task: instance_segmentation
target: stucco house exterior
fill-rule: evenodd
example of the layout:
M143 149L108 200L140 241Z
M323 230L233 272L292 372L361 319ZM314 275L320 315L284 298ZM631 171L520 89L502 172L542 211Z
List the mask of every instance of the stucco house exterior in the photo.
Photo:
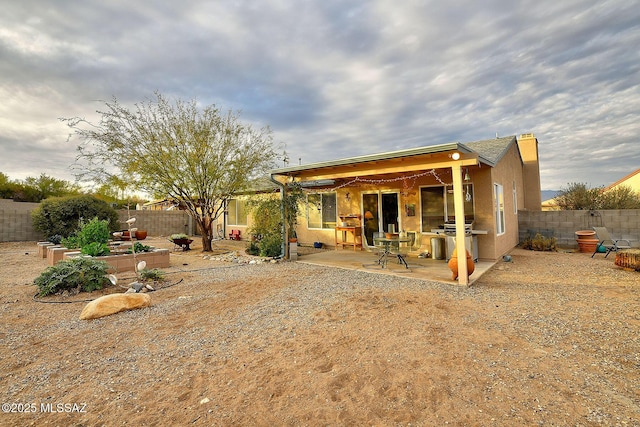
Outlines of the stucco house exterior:
M307 201L298 219L297 237L300 244L310 245L318 241L329 247L335 246L338 226L347 225L360 229L351 237L364 248L371 246L373 233L388 231L391 225L397 232L405 232L412 236L412 251L417 252L430 251L430 238L445 226L454 228L459 236L465 235L465 224L472 229L478 259L495 260L518 244L518 210L541 210L541 197L537 139L532 133L526 134L462 143L457 142L282 168L271 171L271 179L285 191L288 184L295 181L305 189ZM456 239L457 246L465 245L462 239Z

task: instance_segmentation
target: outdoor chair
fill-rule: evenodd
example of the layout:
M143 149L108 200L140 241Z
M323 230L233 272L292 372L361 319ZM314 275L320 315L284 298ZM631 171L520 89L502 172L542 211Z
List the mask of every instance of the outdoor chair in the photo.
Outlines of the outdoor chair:
M599 251L601 247L606 249L605 259L611 252L616 252L620 249L627 249L631 248L629 240L625 239L612 239L606 227L593 227L593 229L596 233L599 242L596 246L596 250L591 257L593 258L595 254ZM622 245L622 242L627 243Z

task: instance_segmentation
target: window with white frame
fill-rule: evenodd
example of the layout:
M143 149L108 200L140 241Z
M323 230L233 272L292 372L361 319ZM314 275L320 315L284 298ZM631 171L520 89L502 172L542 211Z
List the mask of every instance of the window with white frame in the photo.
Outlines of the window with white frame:
M230 199L227 203L227 225L236 225L247 226L247 215L246 204L244 200L236 199Z
M494 182L494 194L495 206L496 228L496 235L500 235L505 233L505 212L504 193L503 186Z
M313 229L331 229L335 228L337 215L336 202L336 193L315 193L307 195L307 218L308 228Z

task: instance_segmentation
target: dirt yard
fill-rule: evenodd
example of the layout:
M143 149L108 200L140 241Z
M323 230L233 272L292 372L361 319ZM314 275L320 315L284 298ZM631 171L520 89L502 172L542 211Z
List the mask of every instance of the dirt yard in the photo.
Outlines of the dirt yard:
M0 243L0 393L3 405L0 426L61 426L294 425L510 426L517 425L586 426L640 426L640 273L614 267L612 254L608 259L576 253L545 253L513 250L511 263L501 261L470 288L285 262L248 265L204 258L198 250L172 253L172 265L163 288L151 293L152 307L89 321L77 320L85 299L123 289L113 288L99 293L34 300L33 279L46 268L46 261L37 257L35 243ZM171 247L164 239L150 239L155 246ZM127 283L132 275L120 274L120 283Z

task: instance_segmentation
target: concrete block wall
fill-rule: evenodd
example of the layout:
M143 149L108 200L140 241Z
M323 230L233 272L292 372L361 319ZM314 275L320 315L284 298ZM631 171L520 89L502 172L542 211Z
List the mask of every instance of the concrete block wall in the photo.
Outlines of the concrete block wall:
M590 230L594 227L599 226L606 227L614 239L625 239L630 240L631 246L640 247L640 210L631 209L627 210L570 211L518 211L519 238L521 243L531 231L548 231L556 237L558 246L572 248L577 247L574 232L580 230Z
M133 226L141 230L146 230L149 236L170 236L171 234L184 233L191 236L195 235L197 231L192 219L185 211L163 211L141 210L134 210L127 212L127 210L119 210L118 213L122 226L123 231L127 229L126 221L129 216L137 219Z
M135 228L147 230L149 236L168 236L175 233L185 233L191 236L198 235L197 229L188 214L184 211L142 211L135 210L128 213L136 219ZM47 237L38 232L32 226L31 212L38 204L29 204L28 209L23 206L19 209L0 209L0 242L27 241L42 241ZM122 225L122 230L126 229L126 221L128 217L127 210L119 210L118 214ZM0 204L0 208L5 206Z
M0 242L25 241L38 241L44 238L41 233L35 231L32 225L31 215L30 211L12 210L0 210Z

